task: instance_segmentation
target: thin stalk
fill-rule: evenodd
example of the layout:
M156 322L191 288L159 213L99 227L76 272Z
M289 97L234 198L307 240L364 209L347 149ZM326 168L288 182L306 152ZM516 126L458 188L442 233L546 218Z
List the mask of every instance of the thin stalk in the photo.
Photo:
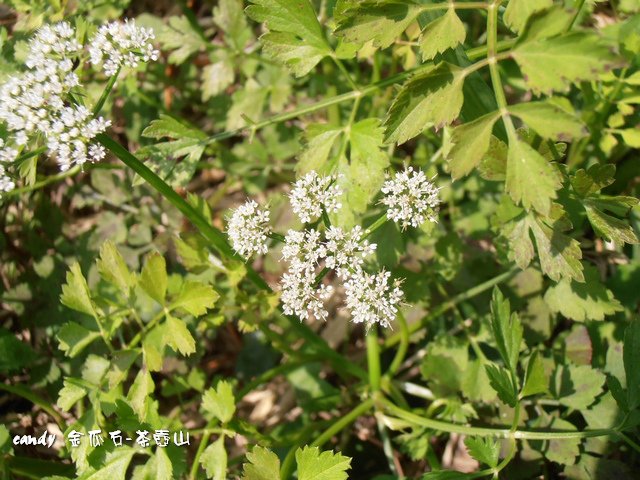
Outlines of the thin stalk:
M377 326L373 325L366 335L366 343L367 359L369 379L369 385L372 392L376 392L380 390L381 372L380 361Z
M578 20L582 10L586 2L586 0L579 0L578 6L574 15L571 22L570 22L566 31L568 31L572 30L575 26Z
M409 329L405 318L402 312L399 312L397 316L397 322L400 327L400 344L393 359L391 364L388 369L385 376L389 378L393 377L400 367L406 356L409 344Z
M211 434L208 430L214 426L217 422L217 418L209 422L205 428L197 450L193 460L192 465L189 476L189 480L196 480L199 468L200 458L205 449L208 442Z
M349 73L340 59L339 59L334 55L332 55L331 58L343 75L344 75L352 89L355 91L359 91L359 88Z
M66 423L60 414L51 406L51 402L45 400L36 394L30 389L28 389L19 385L9 385L0 383L0 390L3 390L11 394L19 396L38 406L50 416L51 416L62 431L65 431L67 427Z
M520 269L516 267L482 283L472 288L465 292L458 294L448 301L441 304L437 307L429 314L424 317L419 321L408 326L409 334L412 334L428 325L431 321L454 307L461 302L468 300L490 289L494 286L512 278ZM401 338L401 334L396 334L389 337L385 342L384 349L390 348L400 342Z
M386 213L382 215L368 227L366 228L365 233L365 238L369 237L372 234L383 225L385 224L388 219Z
M442 432L463 434L473 436L491 436L499 438L535 440L568 439L578 439L612 435L618 432L613 429L604 429L577 431L573 430L569 431L547 431L513 430L509 427L501 428L475 427L437 420L420 416L405 410L398 407L387 399L379 399L386 410L399 418L419 426Z
M92 110L93 115L96 116L100 112L112 90L118 78L120 72L121 66L116 71L109 79L98 101Z
M389 435L380 415L376 413L376 421L378 429L382 442L383 447L383 451L387 459L389 469L394 476L399 476L399 473L395 463L395 458L393 454L393 449Z

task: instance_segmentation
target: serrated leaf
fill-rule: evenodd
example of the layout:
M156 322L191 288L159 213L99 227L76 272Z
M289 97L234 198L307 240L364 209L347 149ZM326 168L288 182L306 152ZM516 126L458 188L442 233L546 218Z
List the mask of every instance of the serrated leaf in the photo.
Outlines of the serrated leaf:
M87 395L87 390L81 387L76 384L65 379L63 383L63 388L59 391L58 396L57 405L64 411L68 411L79 401Z
M593 164L588 170L582 169L577 170L570 178L571 184L576 193L582 197L586 197L597 192L613 183L616 169L614 164L609 164L602 165L598 164Z
M525 269L533 259L534 253L534 246L529 233L533 233L542 270L548 276L557 282L562 278L569 278L580 282L584 281L583 269L581 261L582 255L579 242L561 232L566 229L559 208L553 207L550 217L544 217L534 213L522 216L510 224L506 231L515 261L520 268Z
M452 176L455 180L466 175L478 165L485 156L490 147L491 135L494 125L500 116L499 112L491 112L471 122L459 126L453 129L452 133L448 140L449 144L445 155L449 163Z
M164 334L165 342L175 351L187 356L195 352L195 341L183 320L168 315L164 327Z
M527 210L532 208L545 215L549 214L551 207L552 200L557 198L556 191L562 186L560 177L554 166L549 163L541 154L526 142L518 138L510 138L509 145L506 182L505 188L515 203L522 204Z
M516 388L513 384L509 373L505 368L492 364L486 364L485 367L491 385L497 393L500 400L511 407L515 407L517 400L517 393Z
M200 462L206 472L207 478L215 480L226 480L227 460L227 455L224 444L224 437L222 434L218 439L206 448L203 452L200 458Z
M245 47L248 40L252 38L252 33L250 28L248 27L244 10L243 0L220 0L217 5L213 10L213 18L214 22L221 30L225 32L224 39L225 43L233 47L236 51L240 51Z
M194 316L204 315L208 309L212 308L220 295L210 286L199 282L191 281L185 281L182 286L181 290L171 303L171 309L179 308L184 310Z
M89 354L86 359L82 369L82 379L95 385L99 386L106 373L111 365L110 361L94 354Z
M464 441L470 455L481 463L488 465L490 467L494 468L498 465L500 452L500 444L495 439L488 437L466 437Z
M213 417L217 418L222 423L226 423L230 421L234 414L235 410L235 401L231 385L226 381L219 381L215 388L210 388L204 393L202 403L202 409Z
M243 473L242 480L280 480L280 461L277 455L269 450L259 446L255 446L252 451L247 453L246 457L249 462L243 465Z
M66 275L66 283L62 287L62 293L60 299L62 304L74 310L87 314L96 318L97 313L94 307L86 280L82 273L79 263L75 262L70 268Z
M76 356L87 346L95 340L100 337L100 332L96 331L90 330L75 322L69 322L64 324L58 333L57 338L59 342L59 348L64 351L66 355L72 358Z
M630 322L625 331L623 351L623 359L625 370L626 382L628 394L628 403L630 410L640 407L640 321L636 321Z
M520 67L526 84L536 95L545 94L550 95L553 91L566 92L571 84L584 80L591 80L599 74L610 70L620 64L619 60L612 52L610 47L604 43L597 34L583 32L573 32L562 36L528 41L517 46L511 54ZM562 75L557 74L562 71Z
M296 450L295 456L298 468L298 480L346 480L348 477L346 471L350 468L351 458L329 451L320 452L319 448L306 446Z
M262 86L252 79L245 84L245 88L235 91L232 96L232 107L227 111L226 128L229 130L240 128L248 124L247 119L254 122L257 122L262 113L269 89Z
M544 297L545 301L551 310L573 320L583 322L587 320L593 320L602 321L607 316L623 310L622 306L615 298L612 292L601 283L596 267L587 266L584 270L585 279L584 283L564 279L548 288Z
M505 11L503 16L505 24L512 30L516 32L520 32L524 28L527 21L531 14L549 7L553 5L553 0L510 0Z
M446 13L427 25L421 35L419 41L420 50L422 55L423 61L429 60L448 49L453 48L465 41L466 35L466 31L464 25L458 16L455 11L454 5L450 3L450 8L447 9Z
M129 295L130 289L136 284L136 277L129 270L124 259L113 242L108 240L100 247L100 257L97 261L98 270L102 278L116 287L126 295Z
M602 387L605 381L605 375L587 365L576 366L572 365L566 366L559 366L555 372L552 384L554 395L562 405L565 405L578 410L587 408L594 402L596 398L602 391Z
M609 198L602 196L593 196L584 200L583 204L589 221L595 232L601 237L608 241L612 241L621 246L626 243L631 244L636 244L640 242L633 229L626 219L621 219L604 212L606 209L621 212L626 215L630 210L631 203L637 203L637 199L633 199L628 203L623 200L629 197L615 197Z
M529 359L525 373L524 384L520 394L522 398L533 395L539 394L548 391L548 381L546 377L542 360L537 350L532 353Z
M461 68L445 62L441 62L436 66L411 78L401 89L394 100L385 121L386 135L385 141L401 144L418 135L425 129L431 127L439 128L452 122L458 117L463 103L463 86L465 76Z
M203 140L207 138L205 133L186 124L169 115L164 114L160 114L159 118L153 121L143 130L142 135L148 138L160 139L166 137L177 139L182 139L187 138L199 140Z
M325 167L330 154L337 140L343 132L342 128L324 124L312 124L305 130L306 146L302 153L296 166L296 171L300 174L305 174L313 170L320 172Z
M163 256L156 252L149 255L146 260L140 278L139 285L148 295L162 305L164 305L168 281L166 269L166 262Z
M234 82L235 76L233 65L229 62L225 60L222 60L206 66L202 70L201 79L202 77L202 100L206 101L213 97L218 95Z
M173 64L180 65L184 63L188 57L197 52L206 49L207 45L203 38L194 30L186 16L172 16L168 18L170 23L158 32L157 38L165 50L170 50L168 61Z
M523 329L520 320L515 312L511 313L510 308L509 300L504 298L498 287L494 287L491 305L491 325L496 344L503 361L509 370L514 372L517 367L520 347L522 341Z
M264 22L270 32L261 37L265 53L282 62L297 76L302 76L306 74L324 57L332 54L332 50L327 41L323 30L311 3L307 0L251 0L251 5L246 8L246 12L249 17L258 22Z
M521 103L508 107L509 112L518 117L541 136L545 138L562 141L567 141L584 137L588 134L588 130L583 122L575 116L574 112L569 112L563 108L549 101Z
M572 465L575 461L576 457L580 454L580 439L552 439L548 442L546 450L544 452L545 457L551 461L566 465ZM556 430L561 430L568 431L576 430L575 426L569 422L560 418L553 418L548 428Z
M371 42L377 47L385 48L391 45L417 17L421 11L421 6L412 0L367 0L359 2L353 2L345 11L341 12L335 35L351 43L360 44Z
M126 473L132 458L137 452L135 449L127 446L121 446L110 452L106 453L105 459L100 469L96 471L88 472L84 475L77 477L78 480L125 480Z
M138 373L127 395L127 398L133 410L136 414L141 422L145 422L148 403L155 388L155 385L149 371L145 369L141 369Z

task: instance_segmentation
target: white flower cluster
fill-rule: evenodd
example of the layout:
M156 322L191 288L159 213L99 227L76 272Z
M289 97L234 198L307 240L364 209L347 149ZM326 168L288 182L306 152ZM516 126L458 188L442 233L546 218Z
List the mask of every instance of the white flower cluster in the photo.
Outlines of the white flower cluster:
M234 249L241 255L247 257L253 254L263 254L267 253L268 249L266 241L271 230L268 224L269 220L269 212L266 210L261 210L255 201L250 200L236 209L229 220L228 229L228 235L232 243Z
M293 188L289 196L290 201L293 211L300 219L301 223L307 223L320 217L323 210L328 213L337 212L342 206L339 200L343 193L341 188L335 184L337 176L320 176L315 171L311 171L303 177L294 183Z
M404 230L409 226L417 228L427 220L436 223L440 200L438 196L439 189L431 182L427 178L422 170L414 171L412 167L408 167L404 172L397 173L394 178L386 181L381 190L384 196L381 202L388 207L387 214L388 218L401 225Z
M152 29L146 29L142 27L137 27L134 20L130 19L123 22L112 22L102 26L90 42L89 51L91 63L95 66L101 66L107 75L112 76L123 66L136 67L140 61L147 62L151 60L157 60L160 52L154 48L151 42L155 37Z
M0 176L0 190L7 191L15 186L6 175L7 165L30 140L36 137L45 139L50 155L56 159L63 171L73 166L101 160L105 155L104 147L90 143L95 136L105 131L110 122L101 117L95 118L87 108L75 104L70 95L72 90L80 85L79 78L74 71L74 61L78 60L83 47L76 39L76 31L67 21L41 27L28 42L28 53L25 61L26 71L8 78L0 87L0 119L11 136L7 142L18 149L8 147L2 150L0 161L4 163ZM102 64L102 56L98 59L98 48L102 50L107 59L104 65L119 61L127 65L135 65L140 60L157 59L158 53L148 41L154 36L150 30L135 27L134 22L116 23L103 26L96 36L89 40L92 61ZM109 45L105 44L107 38L111 39ZM117 46L118 54L113 52Z
M368 328L376 324L389 328L396 316L403 294L398 280L392 280L390 272L382 271L372 274L365 271L365 260L375 252L377 246L366 239L368 232L357 226L348 231L333 225L323 229L309 228L301 231L289 230L284 240L283 259L288 262L288 269L283 275L281 283L283 310L285 314L298 316L302 320L310 318L326 320L329 315L324 303L333 295L334 287L321 282L328 270L335 271L335 277L344 287L346 308L350 311L354 323L362 323ZM438 188L426 178L424 172L409 167L384 183L382 190L384 196L381 202L388 207L387 217L402 225L403 229L409 226L418 227L427 220L435 223L439 205ZM305 224L321 216L323 212L336 212L342 207L339 199L343 192L335 183L337 177L323 177L311 171L295 183L289 197L292 209ZM229 222L228 234L236 250L243 256L267 252L267 240L270 233L268 212L260 210L254 201L249 201L235 211Z
M9 192L15 188L15 184L13 181L6 173L4 164L11 162L16 158L18 153L15 149L9 148L4 148L4 140L0 139L0 194L4 192Z

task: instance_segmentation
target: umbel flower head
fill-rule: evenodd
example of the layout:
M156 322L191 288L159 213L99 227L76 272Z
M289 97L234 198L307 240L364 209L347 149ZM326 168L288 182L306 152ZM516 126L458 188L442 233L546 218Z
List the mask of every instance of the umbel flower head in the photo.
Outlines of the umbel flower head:
M109 23L102 26L91 40L89 48L91 63L95 66L101 66L107 75L112 76L123 66L136 67L140 61L147 62L151 60L157 60L160 52L154 48L151 41L155 38L152 30L136 26L134 19L129 19L122 22L118 21Z
M228 235L232 243L234 249L242 256L247 257L253 254L266 254L268 250L267 240L271 230L268 224L269 220L269 212L259 208L258 204L251 199L239 207L235 210L229 220L228 227Z
M364 323L368 329L377 323L384 327L389 328L391 323L396 317L398 310L398 306L402 299L403 294L398 281L390 283L390 272L383 271L372 275L359 269L346 280L344 285L346 292L346 306L351 311L353 323Z
M4 164L0 182L3 192L15 188L15 183L8 180L7 172L10 161L14 160L22 148L35 138L41 137L45 139L50 155L56 159L62 171L68 170L71 166L101 160L105 155L104 147L91 142L95 137L106 130L110 122L101 117L95 117L89 109L76 103L71 96L72 89L80 87L79 77L74 70L74 63L82 52L83 46L77 41L75 29L67 21L41 27L28 41L28 53L25 61L26 71L10 77L0 87L0 119L11 136L7 140L8 145L0 156ZM133 22L126 22L122 27L104 26L90 42L91 58L102 64L102 56L98 61L95 49L104 44L105 31L119 33L112 38L119 40L120 55L117 60L128 65L136 65L141 60L156 59L158 54L147 41L154 36L150 30L137 28ZM111 55L108 60L115 61Z
M388 218L401 225L404 230L409 226L417 228L426 221L437 222L437 215L439 208L440 200L438 196L439 189L431 182L427 178L423 171L419 170L415 171L412 167L408 167L405 171L399 172L391 179L386 181L381 190L384 196L380 202L388 207L387 214Z
M315 171L311 171L293 184L293 188L289 196L293 212L297 215L302 223L308 223L321 216L323 209L328 213L337 212L342 206L339 199L342 195L342 189L335 183L337 176L320 176Z

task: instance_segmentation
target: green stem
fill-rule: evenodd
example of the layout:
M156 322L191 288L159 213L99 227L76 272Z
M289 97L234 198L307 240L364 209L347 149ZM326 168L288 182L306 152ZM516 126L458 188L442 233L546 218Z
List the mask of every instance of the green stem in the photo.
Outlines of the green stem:
M409 325L409 335L425 327L434 319L440 316L460 303L476 296L490 289L494 286L512 278L520 269L516 267L480 284L464 292L457 295L448 301L441 304L437 307L429 314L424 317L418 322ZM401 334L395 334L386 339L384 349L390 348L401 341Z
M41 408L45 412L52 417L62 431L65 431L67 427L66 423L59 413L53 409L50 402L46 401L36 394L30 389L25 388L19 385L9 385L0 383L0 389L12 394L22 397Z
M612 435L617 434L616 430L610 429L604 429L577 431L545 431L513 430L509 427L501 428L476 427L441 421L423 417L402 409L398 407L387 399L381 399L381 401L387 411L401 419L405 420L416 425L424 427L441 432L456 433L474 436L491 436L499 438L504 438L534 440L569 439L578 439Z
M386 213L382 215L368 227L366 228L365 233L365 238L369 237L371 235L378 229L383 225L385 224L388 219Z
M389 435L380 415L376 413L376 421L382 442L383 447L383 451L387 459L389 469L393 475L398 476L399 473L396 467L395 460L393 453L393 449Z
M586 0L577 0L579 1L578 6L576 10L576 12L571 21L568 25L568 27L565 31L569 31L573 29L577 22L581 13L582 9L584 6L586 2Z
M332 55L331 58L343 75L344 75L352 89L355 91L359 91L360 89L359 88L349 73L340 59L339 59L334 55Z
M380 390L381 371L380 366L380 362L378 338L377 326L373 325L366 335L366 343L367 359L369 378L369 385L372 392L376 392Z
M109 79L98 101L92 110L93 115L96 116L100 112L112 90L116 82L120 72L121 68L119 66L116 71Z
M397 321L400 327L400 344L392 361L385 375L387 378L392 378L402 364L407 352L409 344L409 329L405 318L402 312L398 312Z

